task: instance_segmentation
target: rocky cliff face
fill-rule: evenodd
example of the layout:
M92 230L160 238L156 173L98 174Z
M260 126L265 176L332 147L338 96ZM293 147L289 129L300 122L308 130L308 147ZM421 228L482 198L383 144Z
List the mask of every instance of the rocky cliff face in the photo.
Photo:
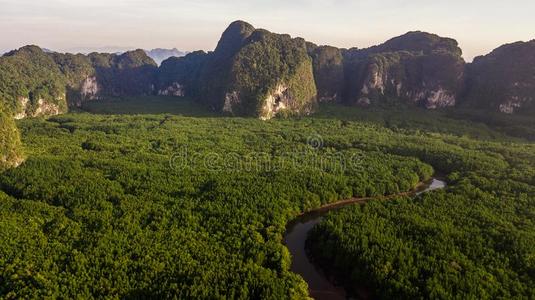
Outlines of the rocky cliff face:
M146 54L143 50L137 50L124 53L120 55L103 53L92 53L88 55L77 54L77 55L70 54L52 53L50 54L57 64L66 80L67 88L67 101L70 106L77 107L81 106L84 102L98 100L110 96L115 97L141 95L148 95L154 93L154 83L157 70L156 63L150 58Z
M81 100L84 101L98 100L102 90L98 83L97 77L95 76L88 76L83 80L80 89L79 93L80 91ZM79 106L81 105L81 101L80 103L76 103L78 107Z
M225 32L215 51L208 60L201 77L201 82L204 87L202 96L210 100L214 108L236 115L245 116L255 116L265 119L269 119L281 113L296 114L307 114L314 108L317 93L313 75L312 60L307 52L306 42L302 39L294 39L287 35L274 34L265 30L256 30L249 24L242 22L234 22Z
M36 46L27 46L0 57L0 105L12 112L14 117L20 118L51 115L66 112L68 106L81 106L84 102L98 100L108 96L116 97L146 95L189 96L215 110L242 116L253 116L268 119L280 114L306 114L312 111L317 100L365 106L374 105L411 104L431 109L461 105L510 113L535 109L535 41L505 45L467 66L461 56L462 52L455 40L423 32L410 32L379 45L365 49L339 49L327 46L317 46L302 39L257 29L245 22L238 21L231 24L224 32L214 52L195 52L180 58L173 57L164 61L160 67L142 50L130 51L120 55L97 53L87 55L46 52Z
M321 102L338 102L342 100L342 94L344 83L344 68L342 51L338 48L327 46L318 46L308 43L308 50L313 62L314 76L318 92L318 100Z
M403 36L395 38L381 45L362 50L354 49L345 52L344 59L344 72L345 76L344 89L344 100L350 104L367 105L399 100L431 109L453 106L457 103L458 96L463 84L463 80L465 63L461 56L462 52L453 40L422 32L411 32Z
M141 50L131 51L120 55L92 53L88 56L80 54L47 53L37 46L27 46L0 57L0 99L5 107L13 111L16 118L20 118L53 115L63 113L67 111L68 106L80 106L85 101L96 100L108 96L120 96L146 95L154 93L154 85L157 68L155 62L151 59Z
M496 49L488 55L476 58L473 63L469 65L467 71L468 75L466 100L463 104L470 107L493 110L509 114L520 112L535 111L535 40L528 42L519 42L502 46Z
M67 104L72 107L77 107L81 106L83 102L93 100L99 99L101 93L101 89L98 82L95 69L91 61L88 56L80 54L73 55L75 54L49 53L59 67L66 81L67 91Z
M36 46L26 46L6 54L0 58L0 105L6 110L10 111L19 118L31 116L43 116L57 114L66 112L67 108L66 97L66 80L58 66L52 58L46 53Z
M21 97L17 97L17 108L18 106L17 112L14 117L16 119L22 119L30 117L43 117L56 115L60 114L64 112L59 106L59 105L46 100L42 98L40 98L31 102L29 98ZM65 102L65 94L63 96L55 100L55 102Z
M92 86L91 90L98 90L97 97L108 96L119 97L126 96L149 95L155 93L154 81L155 83L158 68L155 62L142 50L138 50L126 52L120 55L110 54L101 54L93 53L89 55L94 71L94 75L97 84Z
M241 48L247 39L255 30L254 26L242 21L236 21L231 24L223 33L214 52L209 53L204 66L201 70L199 80L200 84L199 97L199 101L205 104L214 110L219 111L223 109L228 93L227 88L230 83L231 70L234 57Z
M202 51L198 51L179 58L173 57L164 61L158 70L156 85L158 95L183 97L184 96L188 96L195 97L199 95L200 83L200 78L201 72L208 58L208 54Z
M0 106L0 171L4 170L11 167L15 167L19 165L23 162L22 146L19 133L16 127L12 117L12 113L5 111Z

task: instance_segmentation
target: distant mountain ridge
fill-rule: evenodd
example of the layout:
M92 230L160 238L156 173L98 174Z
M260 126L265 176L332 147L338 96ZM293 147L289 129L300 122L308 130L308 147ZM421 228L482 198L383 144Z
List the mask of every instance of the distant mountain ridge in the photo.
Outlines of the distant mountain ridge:
M198 51L187 54L176 49L135 50L118 53L102 53L78 54L60 53L34 46L26 46L0 56L0 131L4 138L0 140L0 169L18 165L23 159L19 134L13 119L61 114L88 101L95 101L110 96L114 97L146 95L188 96L214 110L238 116L250 116L267 119L280 115L304 115L313 112L318 102L330 102L348 105L368 106L383 105L412 105L433 109L445 107L462 107L506 113L535 113L535 41L514 43L502 46L468 64L462 58L462 51L455 40L420 31L410 32L379 45L364 49L343 49L327 46L318 46L303 39L258 29L243 21L235 21L226 29L213 52Z
M223 34L215 51L202 56L186 56L174 63L177 70L190 70L195 74L194 79L183 74L175 78L167 77L164 81L169 83L167 87L159 86L160 91L180 89L179 95L193 95L216 110L232 112L234 114L267 117L259 108L275 104L267 114L270 118L280 112L287 113L300 112L295 107L288 108L289 103L295 104L303 96L298 92L282 88L272 91L271 80L282 82L287 81L285 70L300 64L300 55L288 55L288 44L292 41L303 41L312 63L316 96L309 103L328 101L348 105L371 106L399 103L432 109L461 106L511 114L535 110L535 42L520 42L502 46L488 55L475 59L473 63L466 63L462 57L462 51L456 40L420 31L413 31L391 39L382 44L364 49L343 49L327 46L318 46L298 38L293 39L288 35L277 35L261 29L257 29L244 21L235 21ZM301 76L297 85L306 87L310 81L306 76ZM268 36L279 36L282 41L276 46ZM190 59L195 61L197 69L191 70L182 66L192 66ZM244 104L251 105L246 112L240 110ZM267 60L260 59L278 52L279 56L272 56ZM235 90L230 86L246 86L241 90ZM235 109L230 109L233 103L242 103ZM252 95L256 100L249 98L242 95ZM236 72L240 72L240 78L235 77ZM166 65L167 75L171 73Z
M457 105L459 95L463 89L465 63L462 57L462 51L455 40L423 32L411 32L388 41L383 44L365 49L342 49L326 46L318 46L302 39L283 34L275 34L263 29L257 29L242 20L231 24L223 34L215 51L204 55L188 55L178 60L172 60L176 70L184 69L182 73L173 75L169 70L171 61L164 61L161 68L167 71L159 74L158 93L170 95L189 95L217 110L243 116L256 116L267 120L278 114L306 114L312 112L317 102L326 101L360 106L380 105L395 101L421 106L431 109ZM194 79L183 72L196 74ZM194 64L198 69L191 69Z
M66 51L56 51L52 49L42 48L44 52L51 53L56 52L65 53L82 54L101 53L120 54L131 51L136 50L136 47L129 47L110 46L106 47L83 47L67 49ZM166 59L173 57L180 57L184 56L190 52L185 51L181 51L176 48L172 48L168 49L164 48L155 48L150 50L144 50L149 57L150 57L159 65Z
M156 49L149 50L145 50L145 51L149 57L151 57L159 66L165 60L171 57L180 57L184 56L189 53L187 52L181 51L176 48L169 49L159 48L154 48Z
M430 109L455 106L464 106L506 113L524 112L524 107L535 107L535 42L520 42L503 46L469 64L462 59L462 51L455 40L424 32L414 31L389 40L382 44L364 49L343 49L327 46L318 46L303 39L258 29L243 21L235 21L226 29L213 53L198 51L190 54L174 49L137 50L118 53L63 54L33 46L27 46L0 56L0 103L18 117L49 115L65 112L69 106L80 106L84 101L97 100L106 96L120 96L156 94L174 96L190 96L214 110L242 116L253 116L268 119L280 114L306 114L312 112L317 102L333 102L348 105L370 106L397 103L420 106Z

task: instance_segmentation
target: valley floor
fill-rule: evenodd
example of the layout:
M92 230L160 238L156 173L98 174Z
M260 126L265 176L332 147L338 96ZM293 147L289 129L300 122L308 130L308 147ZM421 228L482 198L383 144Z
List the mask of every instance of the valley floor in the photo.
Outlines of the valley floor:
M170 298L305 299L309 293L304 279L290 271L291 257L282 240L287 223L301 213L341 199L388 195L407 191L436 172L447 174L448 188L415 198L403 198L387 202L376 201L331 213L313 231L306 243L314 259L334 273L346 276L348 290L364 279L379 298L535 298L535 146L531 142L530 121L508 119L483 123L474 114L454 115L448 112L415 112L398 114L393 110L370 109L366 111L323 106L315 116L297 119L277 119L265 122L253 119L218 117L185 103L183 109L169 110L164 98L147 98L152 114L117 115L126 108L119 100L104 112L97 102L83 109L101 114L80 113L18 121L28 159L23 165L0 174L0 296L6 298L137 298L141 297ZM141 113L139 100L123 102L134 113Z

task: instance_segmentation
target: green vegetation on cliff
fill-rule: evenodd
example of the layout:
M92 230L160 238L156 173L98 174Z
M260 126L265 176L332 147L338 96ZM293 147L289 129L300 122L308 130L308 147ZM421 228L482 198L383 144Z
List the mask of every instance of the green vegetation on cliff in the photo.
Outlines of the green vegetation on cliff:
M20 140L20 136L13 119L12 114L5 111L0 106L0 172L5 170L7 168L15 166L19 164L23 160L22 153L22 145Z
M36 46L26 46L6 54L0 58L0 105L1 105L17 114L21 114L30 116L46 114L46 111L40 111L39 108L48 105L55 106L50 110L56 110L60 112L66 111L67 107L65 96L66 92L65 88L66 84L65 79L59 68L51 57Z
M67 111L67 105L78 106L87 97L142 95L152 94L157 68L153 60L148 57L143 50L130 51L120 55L94 53L87 56L80 54L47 53L37 46L26 46L0 57L0 100L5 107L11 110L20 117L53 115ZM91 77L95 81L89 81L93 86L85 87Z
M267 116L278 105L284 106L288 112L297 114L311 111L316 99L316 88L314 80L311 60L306 50L306 42L302 39L293 39L287 35L280 35L257 29L248 39L245 46L237 53L233 60L230 85L227 89L227 93L236 93L239 99L237 105L232 107L232 112L238 115ZM269 97L278 93L274 98L278 97L273 104L267 103Z
M528 42L519 42L502 46L496 49L486 56L477 57L474 61L468 68L468 80L467 84L468 88L465 105L471 107L509 113L519 112L520 113L533 113L535 109L535 40Z
M326 102L338 102L342 100L342 94L344 82L344 68L342 51L338 48L327 46L322 46L318 47L314 45L309 45L309 52L313 61L314 76L318 92L318 100Z
M158 70L156 86L159 94L171 95L176 93L190 97L199 97L201 86L200 78L202 70L209 56L208 54L203 51L197 51L188 54L182 57L172 57L162 62L162 63Z
M200 96L199 101L207 105L213 110L222 111L226 94L226 89L229 83L232 59L242 46L245 40L254 32L255 28L251 25L242 21L237 21L230 24L228 28L223 33L214 52L209 54L206 64L201 71L200 82Z
M463 78L465 63L461 56L462 52L455 40L421 32L411 32L393 39L381 45L365 49L352 49L344 52L344 67L346 79L344 90L344 99L346 103L363 105L376 104L385 104L385 101L393 100L398 103L402 101L410 104L415 104L429 108L437 108L454 106L463 87Z
M101 87L100 95L107 96L132 96L149 95L154 92L154 85L157 68L156 63L142 50L138 50L126 52L120 55L91 53L89 57L94 67L97 81Z
M412 52L420 52L425 55L440 52L450 53L457 56L462 56L462 51L459 47L458 43L455 39L441 37L435 34L418 31L412 31L402 35L391 39L380 45L371 47L365 50L365 51L374 53L387 52L407 51Z
M251 25L244 22L239 21L231 24L224 33L215 51L209 55L205 66L202 71L200 79L201 90L200 101L206 103L216 110L224 110L240 116L253 116L269 118L281 111L298 114L309 112L315 103L316 91L311 60L307 53L306 44L303 39L293 39L289 36L271 33L265 30L255 30ZM267 103L270 97L272 102Z

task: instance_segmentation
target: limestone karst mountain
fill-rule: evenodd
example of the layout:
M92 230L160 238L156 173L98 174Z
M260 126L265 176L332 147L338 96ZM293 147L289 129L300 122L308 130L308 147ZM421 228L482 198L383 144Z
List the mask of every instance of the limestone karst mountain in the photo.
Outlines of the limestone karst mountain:
M80 106L83 101L93 100L108 96L127 96L147 94L152 94L157 67L154 61L146 55L143 50L130 51L119 55L111 54L92 53L88 55L78 54L65 54L53 52L48 53L36 46L26 46L0 57L0 103L14 112L16 118L47 116L66 112L69 106Z
M321 102L338 102L342 100L342 95L344 84L344 65L343 50L329 46L317 46L308 42L308 51L313 60L313 67L315 80L318 92L318 100Z
M36 46L26 46L17 50L11 51L0 58L0 105L7 111L11 111L17 119L30 116L32 117L57 114L67 111L66 92L66 80L58 66L49 54L45 53L42 49Z
M344 94L344 101L351 104L368 105L379 102L402 101L432 109L436 108L453 106L457 103L459 94L463 86L465 63L461 56L462 52L455 40L423 32L410 32L402 36L392 39L381 45L362 50L356 49L348 50L344 56L345 73Z
M18 118L53 115L65 112L71 107L81 106L84 102L110 97L123 97L145 95L189 96L213 110L240 116L251 116L269 119L279 114L300 115L311 113L318 102L333 102L342 104L367 106L374 105L386 106L394 104L413 105L434 109L459 105L507 113L525 111L533 105L535 85L535 42L517 43L502 46L486 56L477 58L472 64L466 64L462 57L462 51L455 40L417 31L402 35L379 45L364 49L340 49L329 46L318 46L302 39L258 29L243 21L235 21L225 30L215 50L207 53L200 51L181 57L172 57L162 62L160 67L141 49L120 54L92 53L87 55L47 52L36 46L26 46L0 56L0 104Z
M535 107L535 40L528 42L520 42L504 45L496 49L486 56L477 57L467 68L468 77L466 99L466 105L474 108L491 110L509 114L519 112L533 112Z
M311 112L316 102L316 87L313 74L312 60L307 51L306 42L302 39L273 33L260 29L256 29L251 25L240 20L231 24L223 34L214 52L207 54L193 54L180 59L172 59L163 62L160 72L171 75L170 65L175 64L175 80L166 79L166 86L160 86L160 94L174 93L180 95L195 95L198 101L215 110L241 116L252 116L268 119L280 113L291 114L306 114ZM193 76L184 76L183 70L190 70Z

